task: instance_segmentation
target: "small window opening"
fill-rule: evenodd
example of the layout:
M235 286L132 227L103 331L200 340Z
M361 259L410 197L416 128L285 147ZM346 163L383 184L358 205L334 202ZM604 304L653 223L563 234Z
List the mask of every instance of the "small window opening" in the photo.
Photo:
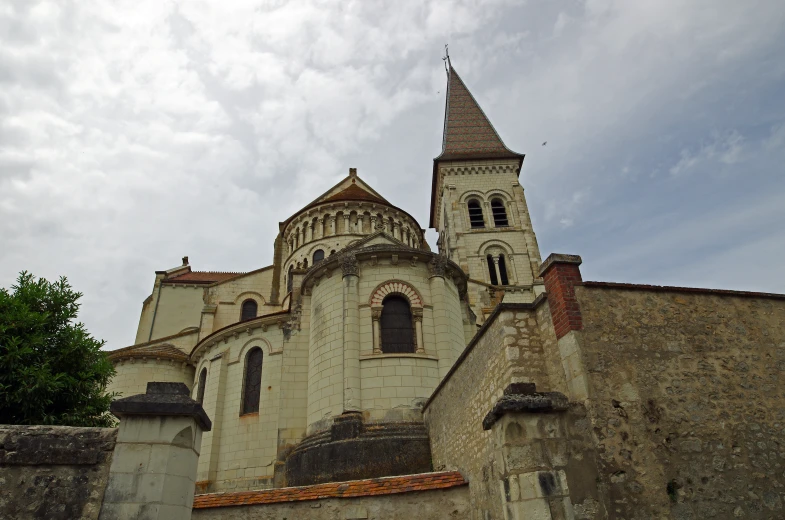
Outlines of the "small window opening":
M494 261L492 255L487 255L487 261L489 273L490 281L491 285L498 285L498 280L495 267Z
M294 264L290 265L290 266L288 270L287 281L287 292L291 292L292 291L293 283L292 270L293 272Z
M263 353L261 349L257 347L251 350L246 357L245 375L242 400L241 414L255 413L259 411L259 407L261 387L261 379L263 360Z
M243 321L255 318L257 315L258 307L256 301L249 299L243 302L241 310L241 321Z
M201 404L203 403L206 385L207 369L203 368L200 374L198 382L197 395L196 400Z
M507 272L505 260L505 256L500 254L499 259L499 272L501 279L501 285L509 285L508 277Z
M313 259L313 265L315 265L319 262L323 260L325 255L324 250L320 249L317 249L313 254L312 261Z

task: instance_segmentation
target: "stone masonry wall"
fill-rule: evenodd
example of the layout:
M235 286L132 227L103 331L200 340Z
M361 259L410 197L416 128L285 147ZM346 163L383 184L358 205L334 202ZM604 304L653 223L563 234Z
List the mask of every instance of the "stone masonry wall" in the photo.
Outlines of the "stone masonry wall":
M499 484L493 464L493 439L490 431L483 430L482 421L502 394L505 387L514 381L535 383L538 389L549 389L549 379L533 304L501 304L490 317L426 405L424 415L430 434L434 470L458 470L470 483L473 518L484 518L485 511L492 514L488 518L502 518Z
M583 351L592 391L588 406L599 455L599 485L608 496L608 518L666 518L687 519L720 518L775 519L784 517L785 481L785 383L785 298L702 291L616 286L589 282L575 288L583 319Z
M116 442L117 430L112 428L83 428L52 426L16 426L0 425L0 519L43 519L50 520L97 519L99 514L108 479L113 450Z

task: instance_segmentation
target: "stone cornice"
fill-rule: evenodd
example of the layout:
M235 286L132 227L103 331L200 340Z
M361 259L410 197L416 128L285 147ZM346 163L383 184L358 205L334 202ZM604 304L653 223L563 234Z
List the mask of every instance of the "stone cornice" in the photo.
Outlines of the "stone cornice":
M265 331L271 326L277 326L283 329L288 323L291 315L291 311L287 310L231 324L212 333L204 338L195 345L190 354L189 358L193 364L196 364L201 357L203 351L222 341L226 342L232 337L238 337L242 334L252 335L258 329Z

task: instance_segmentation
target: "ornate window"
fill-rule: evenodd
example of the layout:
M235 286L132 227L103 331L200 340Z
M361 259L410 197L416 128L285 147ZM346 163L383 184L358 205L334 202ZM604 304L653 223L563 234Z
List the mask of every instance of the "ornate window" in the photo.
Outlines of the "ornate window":
M292 290L293 284L292 273L294 266L294 264L290 265L290 266L288 270L287 281L287 292L291 292Z
M477 199L470 199L467 204L471 228L484 228L484 222L482 209L480 203Z
M312 261L313 259L313 265L315 265L319 262L323 260L325 255L324 250L320 249L317 249L313 254Z
M257 302L251 299L248 299L243 302L241 310L241 321L252 319L257 317L257 313L258 309Z
M495 227L505 227L509 225L507 216L506 211L503 200L499 198L494 198L491 202L491 206L494 223Z
M261 380L263 361L263 352L261 348L255 347L249 351L246 357L241 413L241 415L258 412L260 399L261 385Z
M496 269L494 260L493 256L489 254L486 259L487 259L490 281L491 285L498 285L498 278L496 274Z
M380 320L381 336L381 347L382 353L415 353L413 320L409 303L403 296L391 295L386 297L382 303L382 308Z
M203 403L206 384L207 372L207 368L203 368L199 376L197 391L197 395L196 400L201 404Z

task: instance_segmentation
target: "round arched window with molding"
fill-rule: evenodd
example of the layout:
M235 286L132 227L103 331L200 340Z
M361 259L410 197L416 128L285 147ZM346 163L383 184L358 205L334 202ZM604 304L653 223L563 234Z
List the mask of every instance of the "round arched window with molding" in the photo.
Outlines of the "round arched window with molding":
M312 260L313 265L315 265L319 262L323 260L325 256L325 253L323 249L318 249L313 253Z
M389 295L383 300L380 321L381 350L383 354L398 353L414 353L416 349L415 344L415 332L410 305L405 297L398 295Z

